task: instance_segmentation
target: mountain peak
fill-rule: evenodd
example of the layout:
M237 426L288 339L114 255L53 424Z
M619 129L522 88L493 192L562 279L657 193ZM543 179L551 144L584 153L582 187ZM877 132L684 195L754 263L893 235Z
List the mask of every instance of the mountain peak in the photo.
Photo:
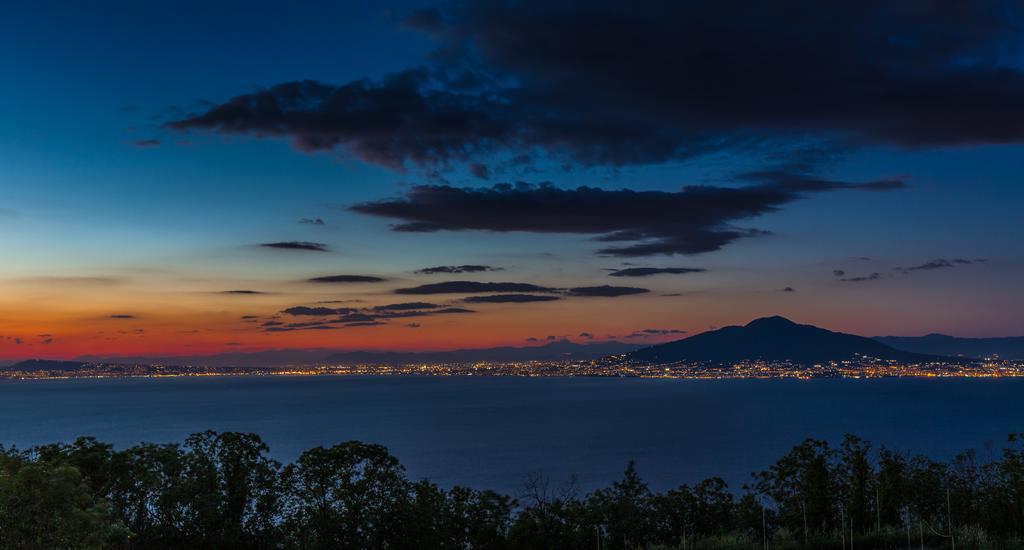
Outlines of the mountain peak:
M753 360L787 361L808 364L850 359L860 356L902 360L920 360L928 357L897 350L880 342L859 336L835 332L810 325L797 324L779 315L756 319L743 326L732 326L695 335L684 339L648 347L629 354L632 359L654 362L701 361L730 362Z
M790 327L798 324L782 316L774 315L776 316L769 316L755 319L749 322L746 326L747 328L768 327Z

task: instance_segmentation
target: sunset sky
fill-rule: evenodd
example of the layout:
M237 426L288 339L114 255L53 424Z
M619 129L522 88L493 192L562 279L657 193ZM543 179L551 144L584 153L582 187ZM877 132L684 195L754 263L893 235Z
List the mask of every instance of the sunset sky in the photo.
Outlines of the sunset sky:
M744 10L714 2L680 2L656 11L639 4L547 2L97 2L14 2L0 16L0 320L0 359L215 353L283 348L436 349L541 343L549 340L659 342L770 314L859 335L1024 335L1024 184L1024 13L1017 2L852 2L817 11L803 1L753 2Z

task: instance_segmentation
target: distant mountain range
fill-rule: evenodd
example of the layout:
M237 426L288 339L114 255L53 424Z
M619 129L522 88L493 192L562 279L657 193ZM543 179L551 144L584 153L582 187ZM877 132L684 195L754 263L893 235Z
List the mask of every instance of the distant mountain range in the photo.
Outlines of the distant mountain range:
M987 357L995 355L1005 359L1024 359L1024 337L964 338L932 333L924 336L914 337L903 337L893 336L877 337L873 339L897 349L918 353L975 358Z
M627 355L631 360L662 363L689 361L734 362L757 359L810 364L853 358L858 355L905 361L926 360L935 357L896 349L879 341L864 337L831 331L810 325L797 324L783 317L776 316L756 319L744 326L729 326L695 335L684 339L640 349Z
M775 315L754 320L744 326L730 326L698 334L684 339L647 347L617 341L582 343L560 340L536 346L516 346L424 352L342 351L328 349L294 350L285 349L256 352L235 352L204 356L83 356L71 361L29 360L0 369L71 371L89 363L268 368L292 365L328 364L395 364L488 361L501 362L571 359L584 360L624 354L633 360L653 362L706 361L731 362L754 359L783 360L807 364L847 359L859 355L907 361L962 357L975 358L996 354L1006 359L1024 359L1024 337L986 338L960 338L938 334L916 337L882 337L868 338L796 323Z
M272 350L257 352L237 352L203 356L83 356L75 359L79 362L129 364L195 365L213 367L276 367L290 365L377 363L401 364L425 362L520 361L570 359L586 360L627 353L644 346L615 341L587 343L576 343L566 340L558 340L543 345L515 347L511 346L487 348L424 352L350 351L342 351L325 349L307 350Z
M422 362L459 362L482 361L509 362L518 361L570 359L596 359L606 356L623 354L639 349L640 345L624 343L614 341L585 344L576 343L566 340L561 340L539 346L519 347L502 347L431 352L372 352L360 351L337 353L326 358L324 362L336 364L375 363L389 363L396 364Z
M79 369L89 363L78 361L46 360L44 359L32 359L23 361L6 366L0 366L0 371L9 370L13 370L26 372L37 371L56 371L71 372Z

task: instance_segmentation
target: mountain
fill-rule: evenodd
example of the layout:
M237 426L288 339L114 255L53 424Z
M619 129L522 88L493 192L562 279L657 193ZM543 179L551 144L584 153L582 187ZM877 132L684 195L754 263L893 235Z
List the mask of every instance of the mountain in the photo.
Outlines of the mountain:
M595 359L611 355L617 355L633 351L641 346L614 341L583 344L561 340L538 346L514 347L502 347L429 352L383 352L359 351L338 353L326 358L323 362L329 364L350 364L363 363L402 364L422 362L461 362L484 361L502 362L519 361L572 359L580 360Z
M875 340L900 350L917 353L978 358L996 355L1005 359L1024 359L1024 337L964 338L935 333L916 337L902 337L894 336L874 337Z
M101 356L91 355L79 356L75 360L93 363L152 365L157 364L182 366L187 364L208 367L244 367L265 368L295 365L313 364L338 351L337 349L278 349L253 352L230 352L208 355L179 355L117 356Z
M538 346L516 347L503 347L425 352L343 351L327 349L297 350L284 349L255 352L232 352L202 356L83 356L75 359L82 362L122 364L144 364L193 365L209 367L247 367L268 368L292 365L327 364L387 363L398 364L422 362L519 361L569 359L592 359L634 351L642 346L613 341L584 344L561 340Z
M33 359L19 362L4 367L0 367L0 371L19 371L23 372L46 371L75 371L88 363L77 361L46 360L42 359Z
M849 334L835 332L809 325L798 324L779 316L755 319L744 326L728 326L680 340L644 348L630 354L628 359L649 362L706 361L729 362L758 359L769 360L787 360L797 363L810 364L851 358L858 354L880 358L903 360L926 360L933 357L898 350L872 339Z

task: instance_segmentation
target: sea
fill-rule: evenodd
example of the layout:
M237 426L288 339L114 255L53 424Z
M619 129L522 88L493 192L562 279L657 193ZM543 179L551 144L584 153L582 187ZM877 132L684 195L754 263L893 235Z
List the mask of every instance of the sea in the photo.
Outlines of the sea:
M427 478L445 487L459 485L519 495L527 478L541 476L554 488L572 483L582 495L617 479L630 460L653 489L664 490L714 476L723 477L735 491L805 438L823 439L837 445L848 432L895 450L946 459L965 449L975 449L982 459L998 455L1010 433L1024 432L1024 379L709 380L610 378L267 376L0 381L0 444L21 448L91 435L120 448L141 442L179 442L191 433L205 430L255 432L269 445L272 458L288 463L308 448L353 440L383 444L400 459L411 479Z

